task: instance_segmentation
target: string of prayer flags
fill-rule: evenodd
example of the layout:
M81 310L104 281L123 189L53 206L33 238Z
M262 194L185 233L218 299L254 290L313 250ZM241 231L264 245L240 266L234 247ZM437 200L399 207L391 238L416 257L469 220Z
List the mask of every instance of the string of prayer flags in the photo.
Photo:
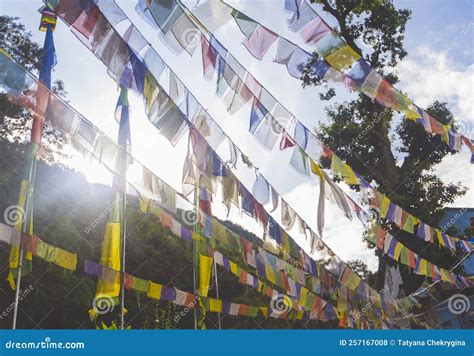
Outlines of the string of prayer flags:
M280 133L273 130L276 126L272 123L270 124L271 119L264 120L263 118L268 115L268 111L264 107L258 100L256 95L252 108L250 130L266 147L271 148L276 140L271 136ZM306 156L300 152L301 156L295 151L290 162L296 169L306 175L308 175L308 165ZM355 173L349 165L341 162L343 168L340 172L344 176L346 183L353 185L360 183L360 176ZM338 58L342 60L347 57L354 58L358 56L355 52L351 52L351 49L346 46L339 48L337 52L334 52L334 58ZM253 28L248 18L244 16L239 22L242 28L247 28L253 34L257 27ZM305 147L309 138L315 137L310 133L308 135L307 129L303 127L303 132L306 137L305 143L300 143ZM351 205L354 205L355 212L359 218L361 218L360 211L350 197L344 200L349 200ZM269 125L262 125L261 130L257 133L257 128L262 121ZM356 59L358 67L364 68L363 62ZM347 208L346 204L339 200L342 204L339 205ZM339 158L333 154L333 162ZM220 44L219 51L225 51ZM297 124L296 130L302 126ZM407 230L411 229L410 225L407 225ZM211 41L217 42L212 36ZM259 135L260 131L265 134ZM295 131L295 138L298 132ZM263 140L260 136L264 136ZM227 50L224 55L227 55ZM397 208L392 205L393 208Z
M172 227L174 225L173 221L172 223ZM134 283L130 284L133 285L133 284ZM148 205L149 205L149 204L148 203ZM188 232L189 232L189 231L188 230ZM183 236L183 238L184 238L184 237ZM314 262L313 261L313 263L314 263ZM133 282L133 281L132 280L132 282ZM130 288L131 288L131 287L130 286Z
M288 247L289 246L285 247L288 248ZM290 248L291 248L291 247L290 246Z
M445 282L451 283L459 286L469 282L464 276L458 275L437 266L428 261L409 249L398 241L378 224L374 224L365 238L369 241L377 244L377 248L384 251L384 253L394 260L413 269L415 273L429 277L436 281L441 279ZM443 279L443 275L448 277Z
M268 279L284 288L292 294L289 295L297 295L295 287L297 286L293 280L289 278L282 272L277 273L274 269L280 264L281 265L282 261L273 257L272 255L266 255L263 272L261 268L257 265L260 275ZM233 262L228 260L215 250L214 257L217 263L223 266L238 277L241 283L247 284L255 288L260 284L258 280L247 272L240 268ZM243 251L247 251L247 255L252 255L255 260L255 254L248 251L251 250L251 245L248 241L246 243L247 247L243 246L241 250ZM297 269L298 280L298 284L305 283L303 271ZM223 235L213 228L212 236L217 236ZM240 238L241 242L246 241ZM258 260L262 260L261 255ZM249 258L244 258L245 261ZM288 264L287 267L283 269L288 269Z
M292 17L289 21L289 27L292 31L300 33L306 43L314 44L319 52L323 55L328 63L337 70L342 72L349 68L349 71L345 73L358 85L355 87L368 96L377 100L380 104L391 108L405 114L408 119L416 120L424 126L427 132L444 136L444 140L452 150L459 151L461 147L462 141L470 141L465 136L453 132L451 128L447 127L413 104L411 100L395 89L390 83L375 72L371 67L356 51L346 44L342 47L328 53L324 53L320 50L325 47L319 44L323 42L324 34L332 30L329 26L322 21L316 11L304 1L296 6L285 6L285 10L292 12ZM312 40L311 34L314 30L317 38ZM295 18L301 26L294 26ZM472 144L466 144L472 153ZM305 16L301 16L301 8L304 9Z
M148 280L145 280L125 273L124 279L127 281L125 285L126 289L145 294L148 298L163 301L169 301L177 305L189 308L196 308L198 297L192 293L183 291L173 287L169 287L165 285ZM242 304L232 303L224 300L199 296L208 311L215 312L220 312L227 315L254 317L262 316L267 317L268 307L259 307ZM120 272L90 261L86 260L84 266L84 273L97 277L100 276L113 279L120 278Z
M424 125L427 132L440 135L452 150L459 150L462 144L466 145L474 156L472 141L468 138L454 131L448 126L440 124L437 120L425 119L427 114L414 105L412 101L399 92L385 79L374 70L354 49L347 45L343 39L325 23L312 7L304 2L300 3L297 8L289 6L284 7L291 12L292 16L288 23L291 30L300 33L305 42L315 46L316 51L320 54L331 67L332 71L327 76L323 70L317 75L326 80L334 79L335 81L344 82L349 89L356 89L374 99L383 105L405 114L408 119L417 121ZM278 40L277 56L274 61L287 66L289 74L295 78L299 78L302 70L312 57L309 53L304 51L281 36L277 36ZM227 5L232 11L232 16L247 39L261 25L241 12ZM207 6L215 8L225 6L213 3ZM242 26L242 19L252 26ZM428 125L430 121L437 122L432 125ZM294 58L290 65L290 60L294 53ZM310 59L305 61L304 56Z
M144 174L143 179L141 186L146 188L148 192L151 192L151 196L156 197L157 200L163 200L160 198L163 194L154 192L159 192L163 189L159 187L163 185L156 179L150 177L150 172L144 169L143 172L148 172L148 174ZM160 213L160 219L168 226L174 227L175 232L177 232L177 225L174 225L172 219L171 221L166 217L170 215ZM291 253L295 253L296 252L295 248L291 246L290 242L286 234L284 238L285 245L285 249ZM156 210L155 205L151 204L149 202L140 205L151 211ZM72 127L77 127L77 124L75 125L58 126L58 128L62 130L67 132L67 128ZM182 228L181 231L183 235L183 238L190 235L190 231ZM102 161L102 163L106 163L109 168L113 169L112 161L108 162ZM87 145L80 148L85 150L86 153L89 149ZM68 107L66 106L61 107L62 113ZM103 141L94 139L90 140L90 142ZM80 123L79 127L86 121L79 121ZM68 115L64 115L64 119L70 116ZM65 124L62 121L61 124ZM79 143L83 141L77 141Z
M0 223L0 241L8 244L13 247L23 247L24 251L31 256L34 256L65 269L75 271L77 268L77 255L47 243L38 237L38 236L22 233L13 227Z

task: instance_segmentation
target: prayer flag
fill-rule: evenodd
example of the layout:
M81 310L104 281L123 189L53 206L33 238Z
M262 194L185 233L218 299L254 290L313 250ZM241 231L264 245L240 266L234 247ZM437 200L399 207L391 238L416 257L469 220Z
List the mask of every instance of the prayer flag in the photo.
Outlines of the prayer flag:
M327 33L331 31L330 27L324 22L321 17L318 16L312 20L308 25L304 27L300 33L306 43L310 44L310 45L314 44L324 37Z
M252 33L250 37L246 39L243 43L250 53L257 59L262 60L264 56L270 47L276 40L278 37L276 34L265 27L258 25L254 32Z
M215 70L218 58L218 54L215 48L211 44L205 36L201 36L202 58L203 68L203 72L204 76L207 80L211 80Z
M214 258L199 254L199 295L203 297L207 297L209 289L211 276L211 270Z

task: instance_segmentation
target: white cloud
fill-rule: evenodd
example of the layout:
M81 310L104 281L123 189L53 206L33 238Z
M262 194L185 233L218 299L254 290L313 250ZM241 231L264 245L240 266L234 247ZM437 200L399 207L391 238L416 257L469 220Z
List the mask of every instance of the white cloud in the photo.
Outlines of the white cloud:
M447 52L436 52L425 46L414 52L414 56L403 61L399 66L400 87L421 107L426 107L435 100L446 101L454 114L463 134L470 138L474 137L474 104L473 100L474 90L474 63L464 68L459 68L449 57ZM434 168L444 182L460 182L468 187L473 187L474 167L469 163L470 153L465 147L462 152L455 155L445 157L442 162ZM474 202L474 191L470 188L465 196L457 199L452 205L459 207L472 207Z
M464 119L469 120L473 125L474 109L474 103L472 99L474 92L474 63L465 68L457 68L455 63L449 58L447 52L436 52L428 47L424 46L414 52L414 56L407 59L400 63L398 67L401 86L406 93L419 105L423 107L427 106L435 100L446 101L451 107L457 119Z

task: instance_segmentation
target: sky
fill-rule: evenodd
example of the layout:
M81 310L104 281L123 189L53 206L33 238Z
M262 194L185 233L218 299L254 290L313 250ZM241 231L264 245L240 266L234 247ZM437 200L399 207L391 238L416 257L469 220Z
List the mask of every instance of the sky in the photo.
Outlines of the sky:
M412 10L412 17L407 26L405 45L409 55L398 67L400 82L398 88L405 92L421 107L425 107L436 99L448 102L464 133L470 137L474 136L474 108L473 104L474 70L474 4L472 0L395 0L395 7L405 7ZM222 101L214 96L214 84L202 78L201 55L198 49L191 58L186 52L176 56L162 41L155 30L140 18L133 9L137 0L116 0L118 4L141 31L159 54L165 60L236 144L241 147L268 180L313 228L316 223L317 188L315 179L309 181L293 171L289 165L290 153L276 149L270 152L262 148L248 132L248 107L231 116L226 113ZM52 77L64 81L70 104L92 122L113 138L117 136L118 126L113 116L118 94L117 85L109 78L102 63L72 34L64 23L59 21L54 36L58 60ZM261 63L254 59L241 44L243 36L234 23L228 23L214 34L228 49L267 89L308 127L316 127L326 120L324 108L327 103L320 102L317 88L303 89L298 81L288 75L284 66L273 63L274 45ZM134 94L130 94L133 155L165 181L180 191L182 165L188 140L184 136L174 148L146 118L142 99ZM361 239L363 228L359 221L348 221L334 205L327 204L324 240L343 260L362 259L372 270L377 268L377 260ZM230 4L243 11L278 33L306 48L299 36L289 31L285 23L288 14L283 11L283 0L225 0ZM38 31L40 0L0 0L1 14L18 17L39 44L43 42L44 34ZM473 169L469 162L469 154L465 149L462 153L448 157L435 169L445 182L460 182L473 187ZM83 172L89 181L110 184L111 176L96 163L85 160L71 151L70 166ZM262 229L234 208L229 217L262 236ZM467 195L457 200L452 206L473 207L474 195L470 190ZM353 95L336 86L337 96L331 103L350 99ZM315 5L318 12L329 24L334 25L336 21ZM244 181L252 180L246 172L237 172ZM217 201L215 202L217 216L225 212ZM193 9L196 0L187 0L183 2ZM307 242L298 240L307 251Z

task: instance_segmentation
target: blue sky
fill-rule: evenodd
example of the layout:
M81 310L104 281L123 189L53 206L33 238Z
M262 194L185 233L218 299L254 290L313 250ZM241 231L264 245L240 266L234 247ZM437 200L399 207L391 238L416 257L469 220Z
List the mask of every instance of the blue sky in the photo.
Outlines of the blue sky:
M457 117L466 121L472 138L474 65L473 49L474 21L472 1L462 0L396 0L395 5L412 8L413 14L406 33L406 46L410 56L399 66L400 88L423 107L437 99L448 101ZM288 165L290 154L276 150L269 152L262 149L248 133L248 108L230 117L226 114L222 102L214 97L214 86L201 78L201 58L198 50L191 59L186 53L177 56L164 45L153 28L140 19L134 10L135 0L117 0L117 2L154 47L237 144L246 148L251 159L281 192L303 218L314 226L317 189L314 181L308 181L291 170ZM117 86L107 75L104 67L76 38L60 20L55 35L58 63L52 77L63 79L71 105L112 137L116 138L117 126L113 114L118 95ZM250 72L309 128L325 121L324 104L318 100L316 88L302 89L299 82L289 77L284 67L271 62L275 48L271 49L262 62L255 61L241 45L243 37L234 24L230 24L216 32L216 36ZM186 138L173 148L148 121L144 113L142 99L131 93L132 152L135 156L176 189L181 190L180 177L186 146ZM370 267L375 268L377 263L372 251L367 250L361 240L362 227L358 222L346 220L335 207L327 204L325 240L344 260L359 258L368 262ZM283 10L283 0L227 0L232 4L276 31L303 45L301 39L286 28L285 20L288 15ZM40 1L22 0L0 0L0 13L18 17L32 33L37 42L42 43L44 34L38 31ZM465 151L442 162L436 171L447 181L460 181L473 187L473 171L469 163L469 154ZM75 154L70 161L71 166L83 171L91 181L110 183L112 179L99 165L85 161ZM230 217L261 235L261 229L235 210ZM474 206L471 193L457 202L455 206ZM337 87L338 101L352 97L344 89ZM335 21L328 14L320 13L331 25ZM197 0L186 0L191 8Z
M409 53L412 50L424 45L429 46L436 50L444 50L451 42L456 40L456 36L460 36L462 31L468 28L469 24L474 23L474 2L471 0L395 0L394 4L398 8L407 8L412 10L412 17L407 26L405 45ZM459 66L468 66L474 62L474 33L472 27L468 34L461 39L459 45L448 52L448 56L457 62Z

